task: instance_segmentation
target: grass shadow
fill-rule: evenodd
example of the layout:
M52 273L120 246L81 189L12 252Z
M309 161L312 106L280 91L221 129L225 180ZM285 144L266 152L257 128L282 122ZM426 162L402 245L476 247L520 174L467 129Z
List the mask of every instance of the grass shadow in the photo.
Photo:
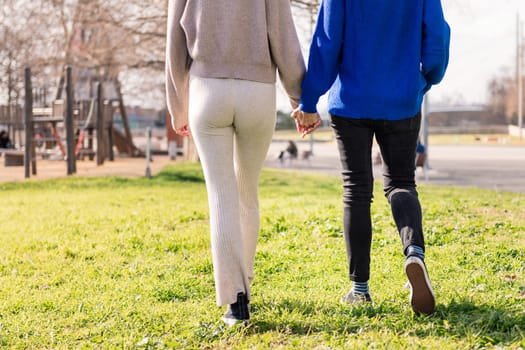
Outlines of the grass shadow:
M475 303L471 300L465 299L453 300L447 305L439 305L435 314L427 318L426 322L440 324L446 334L461 338L469 336L478 339L482 345L502 345L518 341L525 343L524 331L525 329L525 313L523 305L519 306L511 303L495 305ZM416 333L420 336L424 336L428 335L429 331Z
M300 299L293 299L287 298L276 302L266 302L262 304L256 304L252 305L253 312L255 316L252 332L261 333L283 330L299 335L305 335L315 332L340 333L349 333L362 327L362 319L371 319L382 313L389 313L393 312L388 305L364 304L353 307L337 303L323 303L307 301ZM270 316L263 319L257 318L257 314L264 314Z
M477 304L469 300L454 300L446 305L438 305L436 312L431 316L416 315L410 310L392 302L365 304L352 306L336 303L326 303L312 302L296 299L284 299L276 302L257 304L253 306L253 323L249 333L264 333L274 331L284 331L297 335L307 335L313 332L322 332L342 336L369 330L381 332L387 331L397 334L405 334L409 333L420 338L431 337L455 338L462 339L467 338L482 346L503 346L518 342L525 342L523 335L525 327L525 312L518 307L513 309L504 305L498 306L483 304ZM266 315L259 319L258 314Z
M168 166L152 178L155 180L166 182L181 182L200 183L204 183L204 176L201 168L193 166L187 166L183 164L176 166Z

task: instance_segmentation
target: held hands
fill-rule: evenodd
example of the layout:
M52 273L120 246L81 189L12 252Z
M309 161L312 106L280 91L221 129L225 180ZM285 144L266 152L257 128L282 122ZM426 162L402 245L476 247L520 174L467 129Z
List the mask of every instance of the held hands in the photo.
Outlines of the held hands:
M291 117L295 119L297 131L300 133L302 138L309 134L318 128L321 124L321 119L319 113L310 113L301 111L299 108L295 108L291 114Z
M182 127L177 129L175 129L175 133L182 136L191 136L191 133L189 129L189 126L187 124Z
M291 114L291 117L295 119L297 131L301 134L302 138L311 133L318 128L321 124L321 119L319 113L310 113L301 111L297 106ZM187 124L182 127L175 129L175 133L182 136L191 136L191 133Z

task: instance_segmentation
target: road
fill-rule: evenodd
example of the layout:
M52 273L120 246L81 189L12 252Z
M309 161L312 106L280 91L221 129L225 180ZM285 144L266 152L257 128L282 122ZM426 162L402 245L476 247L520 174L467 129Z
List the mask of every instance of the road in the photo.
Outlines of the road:
M417 171L417 184L448 185L466 187L475 187L512 192L525 193L525 146L493 145L429 145L429 169L424 173L420 167ZM313 149L314 154L309 161L296 160L291 164L287 163L285 168L291 169L339 176L341 168L338 155L337 147L334 141L314 142ZM144 176L146 165L145 160L140 158L118 158L113 162L106 162L102 167L91 161L77 162L78 176ZM64 162L38 160L38 176L32 177L38 179L66 177L66 166ZM4 167L0 163L0 182L11 181L24 180L24 167ZM281 164L277 158L280 151L286 147L286 140L281 141L276 140L271 145L265 165L269 167L281 168ZM154 156L154 160L151 164L151 169L154 174L171 162L167 156ZM311 149L308 141L298 142L299 152ZM377 165L374 169L374 175L376 179L381 179L381 167Z
M525 146L493 145L430 145L428 155L429 170L417 169L417 184L447 185L465 187L474 187L512 192L525 193ZM313 146L314 156L308 161L296 160L290 164L286 164L285 168L335 175L339 175L341 167L339 161L337 147L335 141L315 142ZM282 167L277 158L279 151L286 147L286 143L282 141L274 141L271 146L266 163L269 167ZM310 149L310 144L306 142L298 142L299 152ZM381 166L374 166L374 175L375 179L381 179ZM373 155L378 151L374 148Z

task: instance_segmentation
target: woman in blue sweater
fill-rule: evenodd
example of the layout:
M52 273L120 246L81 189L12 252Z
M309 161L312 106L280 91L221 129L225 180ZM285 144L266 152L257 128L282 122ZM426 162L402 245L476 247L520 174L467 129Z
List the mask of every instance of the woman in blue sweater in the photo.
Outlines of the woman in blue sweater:
M371 151L374 134L379 145L383 158L384 193L390 204L406 256L405 269L411 287L410 300L415 313L431 314L435 308L435 299L424 261L424 245L421 209L415 182L415 157L421 117L420 112L423 95L435 84L439 83L443 77L448 63L450 30L445 20L440 0L393 1L389 0L323 0L309 54L308 72L304 80L300 106L294 113L294 118L315 120L319 97L329 91L328 105L343 167L344 201L343 223L349 266L349 276L354 285L342 301L351 303L371 301L368 287L372 230L370 212L373 184Z

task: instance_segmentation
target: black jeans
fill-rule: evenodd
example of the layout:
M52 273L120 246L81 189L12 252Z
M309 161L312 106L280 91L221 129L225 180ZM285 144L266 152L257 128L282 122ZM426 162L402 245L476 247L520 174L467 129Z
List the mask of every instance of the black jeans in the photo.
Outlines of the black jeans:
M416 245L424 248L424 241L422 229L422 215L415 182L415 154L421 119L419 112L415 117L396 121L363 119L356 119L334 116L330 117L337 141L343 170L342 174L344 190L343 201L343 224L349 268L349 276L352 281L364 282L369 280L370 270L370 252L372 237L372 225L370 211L373 196L372 145L374 134L380 148L383 161L384 193L390 204L392 212L405 252L409 245Z

